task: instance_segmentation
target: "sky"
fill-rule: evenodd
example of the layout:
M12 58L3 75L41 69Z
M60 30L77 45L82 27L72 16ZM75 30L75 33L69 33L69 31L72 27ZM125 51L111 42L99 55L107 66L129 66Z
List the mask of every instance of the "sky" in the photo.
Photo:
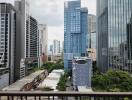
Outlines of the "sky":
M47 24L48 28L48 41L49 45L52 44L52 43L54 39L59 40L62 42L64 39L64 1L67 1L65 0L29 0L31 1L30 4L30 11L32 16L37 19L39 24ZM89 13L90 14L96 14L96 0L83 0L83 4L88 7ZM13 3L14 0L0 0L0 2L4 1Z

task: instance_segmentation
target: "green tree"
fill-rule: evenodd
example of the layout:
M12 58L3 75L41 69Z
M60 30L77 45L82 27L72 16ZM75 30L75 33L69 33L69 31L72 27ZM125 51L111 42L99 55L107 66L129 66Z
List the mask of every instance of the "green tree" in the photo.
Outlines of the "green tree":
M118 91L123 92L131 92L132 90L132 77L126 72L120 71L116 71L110 70L106 73L102 74L97 74L97 73L93 75L92 80L92 86L95 91L101 91L116 92L120 92Z
M62 75L58 83L56 88L60 91L66 91L66 86L67 78L68 78L70 73L69 72L65 72L64 75Z

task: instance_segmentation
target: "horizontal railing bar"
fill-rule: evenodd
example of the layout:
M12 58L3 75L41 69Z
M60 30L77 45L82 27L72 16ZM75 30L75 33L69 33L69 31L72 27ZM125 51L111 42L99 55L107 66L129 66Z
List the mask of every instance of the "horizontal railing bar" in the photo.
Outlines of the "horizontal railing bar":
M36 92L28 91L30 92L25 91L27 92L23 91L0 91L0 96L67 96L72 97L79 96L83 96L98 97L118 97L116 96L123 97L132 97L132 92L85 92L87 93L79 92Z

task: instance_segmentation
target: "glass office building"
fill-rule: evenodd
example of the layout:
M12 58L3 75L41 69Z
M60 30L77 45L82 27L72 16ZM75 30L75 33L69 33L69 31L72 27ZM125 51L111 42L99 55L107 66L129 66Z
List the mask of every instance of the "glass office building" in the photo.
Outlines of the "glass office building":
M86 54L86 46L87 48L86 41L86 36L88 32L88 25L87 20L88 12L87 8L81 8L81 4L79 0L75 0L77 1L66 1L64 7L64 65L65 69L67 69L71 68L72 64L72 61L73 57L78 56L85 56Z
M97 0L97 49L98 47L97 54L97 62L98 66L103 73L109 69L117 70L121 70L125 71L132 72L132 0Z

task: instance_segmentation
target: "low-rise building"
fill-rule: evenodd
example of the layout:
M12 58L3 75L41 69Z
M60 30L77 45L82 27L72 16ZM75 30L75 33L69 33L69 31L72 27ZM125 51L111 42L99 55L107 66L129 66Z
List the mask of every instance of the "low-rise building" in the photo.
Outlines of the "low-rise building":
M52 55L51 57L51 61L57 61L61 59L63 59L63 54L59 53L55 55Z
M16 82L2 89L4 91L29 91L36 88L43 79L48 75L47 71L41 70L39 71L37 71L33 73L28 76L25 77L20 80L19 80Z
M93 92L91 87L82 86L78 86L77 88L79 92Z
M46 77L46 78L43 82L39 84L38 89L39 90L43 90L43 88L48 87L52 89L54 90L52 91L57 91L57 89L56 88L62 74L63 75L64 74L64 70L60 70L62 69L58 70L54 70L50 73L48 77Z
M84 57L80 57L78 58L74 58L73 60L72 67L72 71L73 85L74 90L77 90L78 89L78 85L79 86L91 87L91 83L92 69L92 59L90 58Z
M9 72L8 68L0 68L0 90L5 87L9 85Z
M96 61L96 49L94 48L90 48L86 51L88 52L88 57L92 58L93 61Z

